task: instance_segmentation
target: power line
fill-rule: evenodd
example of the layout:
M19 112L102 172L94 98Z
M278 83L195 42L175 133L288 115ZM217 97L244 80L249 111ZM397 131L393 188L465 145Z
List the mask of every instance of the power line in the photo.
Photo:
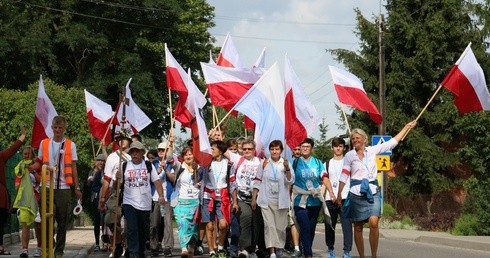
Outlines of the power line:
M143 7L131 5L124 4L111 2L104 1L90 0L80 0L82 1L96 4L100 4L109 6L122 8L127 9L145 11L159 11L163 12L168 10L163 9L147 7Z
M287 24L308 25L329 26L338 26L353 27L357 26L355 24L339 23L325 23L305 22L290 21L284 20L267 20L256 18L249 18L245 17L245 18L241 17L227 16L222 16L216 15L215 17L216 19L229 20L236 20L241 21L243 20L251 22L268 23L280 23Z
M278 41L287 42L306 43L310 43L329 44L339 44L337 45L357 44L352 42L331 41L324 41L304 40L284 39L277 38L257 37L249 36L245 36L235 35L234 33L233 38L239 38L257 40L265 40ZM228 34L216 33L211 33L211 34L219 36L225 36Z
M102 20L125 24L129 25L133 25L141 27L145 27L159 29L163 29L163 27L159 27L151 25L144 24L131 22L109 18L107 18L96 16L85 14L55 8L39 5L30 3L20 2L18 2L30 6L40 8L52 11L60 12L62 13L75 15L85 17Z

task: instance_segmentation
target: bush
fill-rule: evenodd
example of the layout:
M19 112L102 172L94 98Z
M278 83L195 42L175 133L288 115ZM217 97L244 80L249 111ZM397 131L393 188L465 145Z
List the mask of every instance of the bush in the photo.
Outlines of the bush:
M387 203L383 203L383 216L387 218L391 218L395 216L396 214L396 210L391 205Z
M480 225L477 216L473 214L462 214L455 222L455 224L454 229L452 233L455 235L467 236L474 235L478 235Z
M419 229L433 231L447 231L454 228L454 223L459 214L452 212L445 212L443 213L435 213L430 215L420 216L414 218L414 222L418 225Z

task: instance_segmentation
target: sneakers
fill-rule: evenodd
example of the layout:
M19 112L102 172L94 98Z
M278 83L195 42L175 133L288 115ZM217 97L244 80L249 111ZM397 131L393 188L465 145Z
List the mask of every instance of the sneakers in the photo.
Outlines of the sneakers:
M172 256L172 252L170 248L165 248L163 252L163 255L166 257L170 257Z
M159 256L159 252L158 249L152 249L151 252L151 257L158 257Z
M343 258L351 258L350 252L348 251L344 251L343 256Z
M272 255L271 253L269 257L272 258L277 258L276 254L274 253L272 253Z
M210 256L208 257L213 258L217 258L218 257L216 253L214 252L210 253Z
M218 250L217 257L220 258L226 258L227 256L227 255L226 251L222 249L223 250Z
M243 250L238 253L238 258L248 258L249 256L248 252L245 250Z
M199 245L198 247L197 245L194 251L194 255L202 255L204 251L202 245Z
M100 246L99 245L95 245L94 250L93 248L93 252L99 252L100 250Z
M302 254L300 250L294 250L293 254L291 255L294 257L301 257Z
M29 257L28 256L28 250L27 249L23 249L22 254L21 252L20 257L25 258Z
M335 258L335 253L334 249L330 249L329 247L328 252L328 258Z
M41 257L42 256L42 252L41 248L37 248L33 255L35 257Z
M249 258L258 258L258 255L254 252L253 252L249 254Z

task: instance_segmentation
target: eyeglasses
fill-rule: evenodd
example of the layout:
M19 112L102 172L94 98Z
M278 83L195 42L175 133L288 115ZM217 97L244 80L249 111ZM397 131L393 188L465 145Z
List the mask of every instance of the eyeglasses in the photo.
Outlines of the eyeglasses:
M253 150L253 148L242 148L243 151L249 151Z
M158 149L158 152L164 152L166 150L164 149Z

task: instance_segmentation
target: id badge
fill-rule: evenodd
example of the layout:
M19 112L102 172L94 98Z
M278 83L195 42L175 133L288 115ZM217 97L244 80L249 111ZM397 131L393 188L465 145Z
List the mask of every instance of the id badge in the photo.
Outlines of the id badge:
M139 187L140 186L144 186L144 183L142 178L141 177L137 179Z
M307 182L306 180L306 186L308 190L312 190L314 188L313 185L312 181L308 180Z
M337 188L338 185L337 182L334 182L333 185L334 188Z
M215 189L215 194L218 198L220 195L220 189Z
M279 192L278 187L278 182L271 182L271 193L273 194L277 194Z
M192 189L187 189L187 192L188 196L192 196L193 194L193 193Z

